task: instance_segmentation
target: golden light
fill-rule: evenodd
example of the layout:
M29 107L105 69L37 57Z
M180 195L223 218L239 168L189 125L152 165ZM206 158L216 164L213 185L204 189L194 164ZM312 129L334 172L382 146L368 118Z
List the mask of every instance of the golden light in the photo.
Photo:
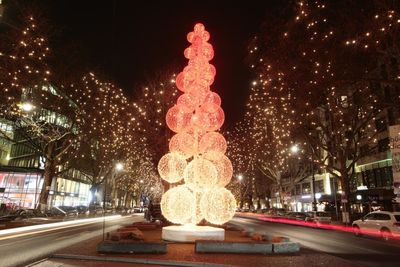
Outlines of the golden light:
M209 188L217 184L218 174L217 169L214 164L210 161L202 158L201 157L197 157L188 164L184 172L184 178L185 182L192 190L197 191L207 188Z
M23 111L28 112L32 111L34 109L34 105L30 104L32 103L26 102L22 102L20 106Z
M179 133L174 135L171 139L169 144L169 148L171 152L177 152L182 154L185 158L189 158L193 156L197 151L197 148L195 139L191 134L185 133Z
M178 182L183 179L183 177L184 171L187 165L187 163L185 159L185 157L178 153L171 152L163 156L160 160L158 166L158 171L162 179L163 179L170 183L174 183Z
M224 188L214 188L209 190L204 193L201 199L200 206L201 211L205 219L210 222L214 224L222 224L230 220L234 215L236 208L236 201L232 193L228 190Z
M166 219L174 223L181 224L190 223L196 212L196 200L194 195L186 185L181 185L174 188L170 189L162 196L161 203L161 210Z

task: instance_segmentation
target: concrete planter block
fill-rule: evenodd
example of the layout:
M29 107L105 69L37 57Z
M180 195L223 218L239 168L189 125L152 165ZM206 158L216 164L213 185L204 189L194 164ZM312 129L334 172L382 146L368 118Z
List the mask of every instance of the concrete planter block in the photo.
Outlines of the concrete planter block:
M246 230L242 230L241 232L241 236L246 237L251 237L253 235L253 231Z
M286 242L290 242L290 239L286 237L280 236L274 236L269 240L273 243L279 243Z
M97 247L97 252L102 253L136 253L141 254L139 253L158 254L163 254L167 253L167 247L166 243L162 242L138 242L130 241L132 242L126 241L115 242L109 241L105 241L99 243Z
M239 242L217 241L202 241L196 241L195 248L196 253L234 253L255 254L268 254L272 253L272 244L261 242Z
M280 243L274 243L273 246L273 252L276 253L295 253L300 251L300 245L299 243L289 242L284 242Z
M149 230L154 230L158 228L159 226L159 225L154 223L140 222L136 222L132 224L132 228L133 227L139 228L138 229L143 231L144 229L144 231Z

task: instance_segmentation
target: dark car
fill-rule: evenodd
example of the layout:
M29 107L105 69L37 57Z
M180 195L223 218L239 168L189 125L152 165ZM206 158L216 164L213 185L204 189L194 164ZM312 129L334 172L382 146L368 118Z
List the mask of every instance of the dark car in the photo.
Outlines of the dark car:
M16 210L11 212L10 214L6 215L0 217L0 222L5 222L23 219L39 217L47 217L46 214L41 213L41 212L34 209L18 209Z
M89 215L94 215L94 216L98 215L102 215L104 212L104 210L102 206L98 204L91 204L93 205L89 205L88 209L89 211Z
M49 216L59 216L70 217L74 217L78 216L78 212L77 208L70 206L54 206L56 207L52 207L49 213Z
M145 211L144 216L144 218L148 221L154 222L157 220L164 221L166 220L161 211L161 207L159 203L155 204L149 204L149 205Z
M80 206L76 206L76 208L78 212L78 214L83 214L88 215L89 213L89 209L88 207L83 205L78 205Z

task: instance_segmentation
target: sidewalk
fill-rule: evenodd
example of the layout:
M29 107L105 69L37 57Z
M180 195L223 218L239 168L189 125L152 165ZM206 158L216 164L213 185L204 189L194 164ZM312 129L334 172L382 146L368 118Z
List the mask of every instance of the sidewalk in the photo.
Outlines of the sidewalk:
M103 238L97 237L59 251L54 255L55 256L31 266L39 267L58 266L128 266L128 264L136 266L218 266L249 266L253 267L264 266L286 266L305 266L309 267L316 266L339 266L343 267L356 266L350 262L330 255L310 250L311 249L301 248L300 253L292 254L270 254L266 255L248 254L203 254L195 253L194 244L172 243L168 243L168 254L112 254L106 255L97 253L96 246ZM145 237L145 241L152 241L161 240L161 229L154 231L144 231ZM240 235L239 231L226 231L226 240L244 241L249 239ZM151 260L156 260L163 261L156 265ZM69 254L70 259L62 258ZM129 263L120 261L132 261ZM147 262L151 264L143 264Z

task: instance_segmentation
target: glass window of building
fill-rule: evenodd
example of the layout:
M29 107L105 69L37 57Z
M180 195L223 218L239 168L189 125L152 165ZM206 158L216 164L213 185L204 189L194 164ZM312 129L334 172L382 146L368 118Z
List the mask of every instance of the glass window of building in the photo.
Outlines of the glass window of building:
M302 194L310 194L311 192L311 186L309 182L305 183L302 183Z
M319 181L315 181L315 193L323 193L324 191L324 181L322 180L317 180Z

